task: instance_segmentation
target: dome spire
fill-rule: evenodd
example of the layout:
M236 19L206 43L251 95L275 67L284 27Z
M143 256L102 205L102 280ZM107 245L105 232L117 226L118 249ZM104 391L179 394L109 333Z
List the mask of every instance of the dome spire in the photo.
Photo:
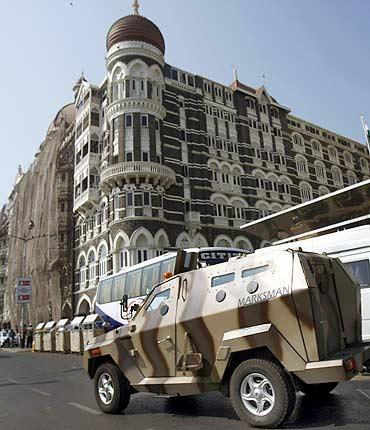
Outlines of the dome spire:
M138 0L134 0L133 5L132 3L133 13L135 15L139 15L139 10L140 6Z

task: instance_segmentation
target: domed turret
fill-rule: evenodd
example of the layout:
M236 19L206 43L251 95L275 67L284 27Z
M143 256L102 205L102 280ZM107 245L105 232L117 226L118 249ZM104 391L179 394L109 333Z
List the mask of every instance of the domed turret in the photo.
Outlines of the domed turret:
M162 34L158 27L151 21L138 13L139 5L137 1L133 2L134 13L119 19L112 25L108 32L106 41L107 51L109 51L111 47L120 42L134 41L145 42L159 49L164 56L165 50L165 42Z

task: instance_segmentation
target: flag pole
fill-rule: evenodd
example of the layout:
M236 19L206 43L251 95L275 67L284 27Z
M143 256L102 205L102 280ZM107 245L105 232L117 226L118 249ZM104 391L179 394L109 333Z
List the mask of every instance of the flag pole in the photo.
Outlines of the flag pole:
M370 155L370 131L368 126L363 116L361 114L361 121L363 128L367 145L367 147Z

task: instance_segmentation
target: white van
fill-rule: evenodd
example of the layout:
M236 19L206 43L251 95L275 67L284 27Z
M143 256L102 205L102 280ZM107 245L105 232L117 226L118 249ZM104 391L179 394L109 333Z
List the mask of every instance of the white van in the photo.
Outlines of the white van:
M361 226L316 237L292 242L287 242L267 248L263 248L256 251L257 253L261 252L265 252L270 249L275 250L296 249L301 248L305 251L312 252L325 253L331 257L338 257L353 276L361 289L362 336L363 341L370 342L370 224Z

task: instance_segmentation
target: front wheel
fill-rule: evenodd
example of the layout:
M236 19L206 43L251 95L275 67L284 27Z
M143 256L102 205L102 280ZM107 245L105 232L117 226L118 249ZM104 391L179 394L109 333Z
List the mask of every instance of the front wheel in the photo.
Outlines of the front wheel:
M251 359L242 363L237 367L232 375L230 383L230 395L232 404L240 419L247 422L255 427L265 427L274 428L278 426L288 419L294 410L296 398L295 390L289 375L277 364L271 361L263 359Z
M130 399L129 383L119 368L115 365L111 363L103 363L97 370L95 374L94 381L95 395L98 406L103 412L111 414L116 414L124 410L128 406Z

